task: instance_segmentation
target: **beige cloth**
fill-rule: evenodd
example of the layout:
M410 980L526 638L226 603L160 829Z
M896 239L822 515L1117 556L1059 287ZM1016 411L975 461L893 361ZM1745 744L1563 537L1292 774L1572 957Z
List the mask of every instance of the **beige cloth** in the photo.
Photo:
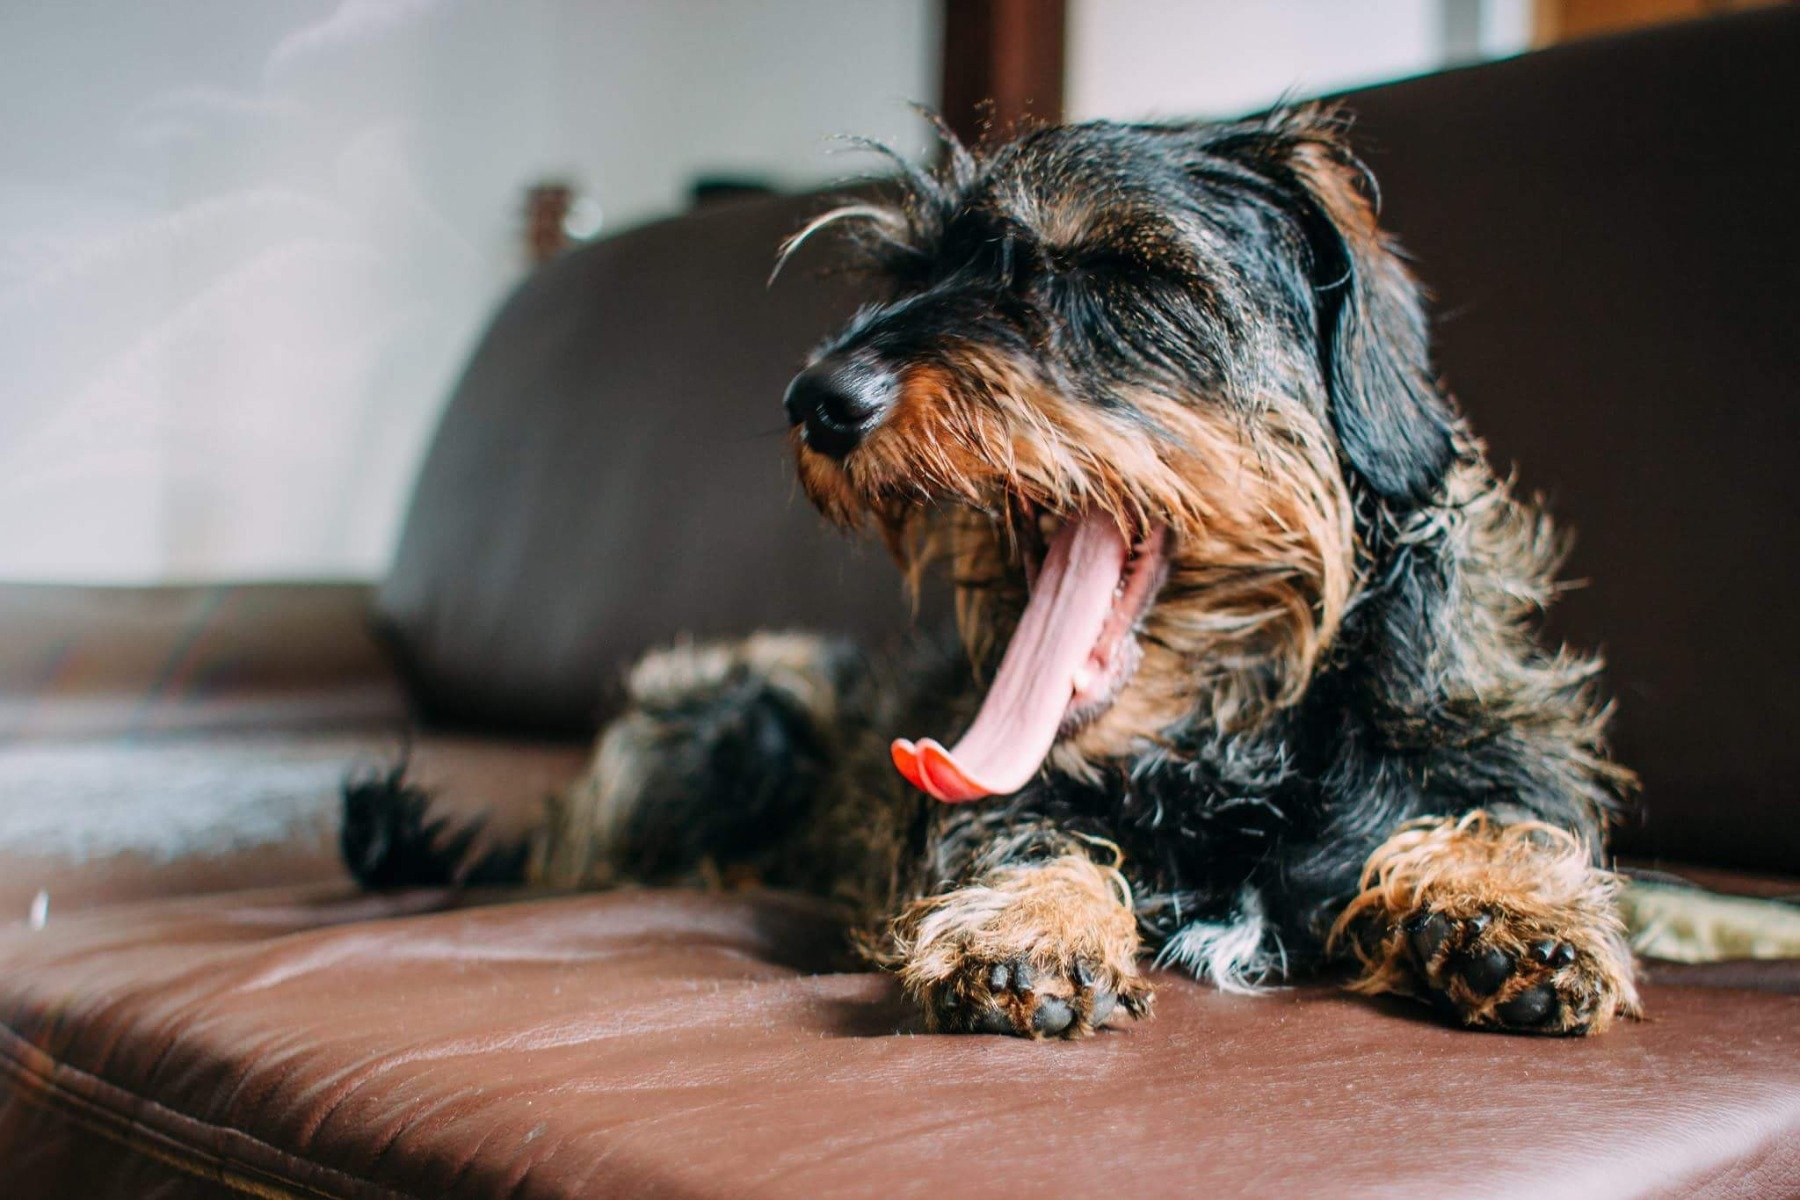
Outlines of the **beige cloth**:
M1800 957L1800 906L1786 901L1727 895L1691 888L1635 881L1622 892L1621 905L1636 952L1647 957L1687 963L1752 958L1760 959Z

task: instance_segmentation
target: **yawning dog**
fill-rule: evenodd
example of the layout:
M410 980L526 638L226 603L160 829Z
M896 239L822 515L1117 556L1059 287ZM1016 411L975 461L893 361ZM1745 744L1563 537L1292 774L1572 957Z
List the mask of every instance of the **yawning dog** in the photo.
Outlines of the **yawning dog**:
M1534 623L1552 594L1558 543L1544 517L1512 495L1433 376L1421 292L1377 223L1372 179L1350 151L1341 114L1311 105L1228 124L1046 126L970 151L951 141L937 169L905 168L895 195L829 210L796 237L845 236L884 296L816 350L785 396L801 485L830 521L879 534L913 576L944 563L954 584L960 653L923 643L907 662L873 661L836 642L781 632L652 653L630 675L628 710L603 732L589 775L561 799L530 850L532 877L558 888L739 873L840 901L865 955L895 972L933 1030L1073 1037L1150 1006L1146 960L1239 989L1344 962L1362 991L1413 994L1476 1028L1592 1034L1639 1007L1602 834L1633 778L1606 757L1596 661L1541 644ZM415 792L396 778L350 788L345 848L369 882L455 874L468 841L435 839Z

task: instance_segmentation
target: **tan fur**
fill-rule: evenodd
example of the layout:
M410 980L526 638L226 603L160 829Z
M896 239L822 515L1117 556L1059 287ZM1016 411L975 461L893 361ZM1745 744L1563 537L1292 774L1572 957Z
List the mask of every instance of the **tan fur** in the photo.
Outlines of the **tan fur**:
M1129 888L1120 873L1081 854L1068 854L1046 863L998 868L985 874L975 884L912 902L893 923L888 960L897 966L902 986L923 1008L934 1029L947 1009L999 1006L1020 1033L1032 1033L1031 1009L1042 995L1081 1001L1076 968L1079 963L1134 1016L1145 1010L1153 994L1136 969L1139 941ZM1037 986L1022 993L991 986L993 968L1021 963L1028 965ZM1092 1031L1091 1014L1079 1011L1067 1035L1078 1036Z
M1348 244L1352 259L1377 266L1381 269L1410 275L1405 258L1392 238L1382 230L1374 199L1378 192L1372 176L1345 143L1337 139L1321 140L1316 137L1297 141L1292 150L1292 168L1323 209L1331 223Z
M1495 1010L1520 994L1548 981L1562 1000L1561 1017L1552 1032L1601 1033L1616 1017L1640 1015L1632 957L1617 907L1620 877L1592 865L1589 849L1571 833L1540 822L1499 823L1479 810L1457 819L1433 819L1405 825L1369 858L1361 882L1362 889L1333 926L1331 942L1351 945L1364 970L1352 988L1363 993L1442 994L1469 1026L1502 1026ZM1455 953L1496 948L1517 962L1518 970L1491 996L1474 995L1451 968L1449 942L1426 962L1417 962L1402 926L1409 916L1440 914L1460 936ZM1554 966L1533 958L1534 947L1558 944L1572 947L1573 959Z
M1103 716L1059 749L1058 767L1079 774L1076 756L1088 761L1136 752L1171 722L1193 713L1196 694L1207 698L1211 721L1222 731L1244 728L1300 698L1334 635L1358 584L1350 506L1329 440L1318 424L1287 407L1271 408L1255 435L1199 407L1146 397L1137 402L1179 437L1194 491L1187 518L1174 527L1175 547L1163 599L1148 614L1139 640L1145 655L1130 685Z

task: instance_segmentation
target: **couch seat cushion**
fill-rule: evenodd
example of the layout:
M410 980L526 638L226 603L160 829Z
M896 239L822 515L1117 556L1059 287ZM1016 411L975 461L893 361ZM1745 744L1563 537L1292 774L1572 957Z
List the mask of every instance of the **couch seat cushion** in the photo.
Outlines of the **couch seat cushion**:
M366 898L317 887L163 902L0 931L0 1149L7 1194L38 1197L287 1196L445 1197L1130 1195L1791 1196L1800 1191L1800 997L1652 985L1647 1000L1654 1019L1594 1040L1540 1040L1465 1033L1433 1023L1405 1004L1365 1002L1322 987L1238 997L1164 977L1156 1019L1078 1044L918 1035L887 978L830 970L836 942L829 920L806 902L776 895L631 892L475 908L431 892Z

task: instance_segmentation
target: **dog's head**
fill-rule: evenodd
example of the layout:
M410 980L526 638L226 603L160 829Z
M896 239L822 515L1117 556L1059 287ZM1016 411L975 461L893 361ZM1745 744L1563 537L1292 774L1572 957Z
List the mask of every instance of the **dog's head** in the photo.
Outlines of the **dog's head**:
M1039 129L974 155L952 144L942 169L910 172L897 200L838 208L801 231L844 225L891 292L816 351L786 395L804 489L825 514L849 526L871 518L905 560L940 545L952 560L963 639L993 679L980 715L954 752L931 742L895 744L900 769L940 799L964 799L1020 787L1047 759L1075 774L1167 744L1198 722L1229 731L1253 724L1302 695L1357 586L1360 541L1370 522L1433 498L1456 454L1453 417L1432 384L1419 291L1377 228L1367 175L1348 150L1339 117L1305 107L1246 122L1205 126L1081 125Z

